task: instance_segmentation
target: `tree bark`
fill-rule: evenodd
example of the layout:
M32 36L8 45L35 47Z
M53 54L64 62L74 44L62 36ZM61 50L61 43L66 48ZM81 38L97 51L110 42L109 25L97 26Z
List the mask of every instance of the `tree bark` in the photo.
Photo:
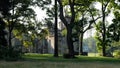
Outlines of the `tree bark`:
M83 55L83 33L81 33L80 38L80 55Z
M58 35L57 22L57 0L55 0L55 28L54 26L55 33L55 37L54 40L55 38L54 47L54 57L58 57Z
M72 37L72 28L71 27L67 27L67 42L69 53L71 58L72 58L76 57L74 55L74 49Z
M73 2L70 0L69 0L69 4L71 11L71 16L69 21L67 21L65 16L64 15L63 7L64 7L62 4L62 0L57 0L59 4L59 7L60 15L59 15L61 20L64 24L66 26L67 32L67 44L68 48L69 52L68 50L70 57L70 58L74 58L74 50L72 36L72 29L74 24L73 24L75 20L75 16L74 5L74 0L73 1Z
M102 37L102 50L103 56L106 56L106 31L105 18L105 14L106 6L108 5L103 6L105 5L102 3L102 14L103 16L102 21L102 25L103 29L101 30L103 30L102 35L103 39ZM103 2L103 0L101 1Z
M12 33L11 32L10 27L9 25L9 29L8 38L8 43L9 51L12 47L12 43L11 40L12 36L11 38Z

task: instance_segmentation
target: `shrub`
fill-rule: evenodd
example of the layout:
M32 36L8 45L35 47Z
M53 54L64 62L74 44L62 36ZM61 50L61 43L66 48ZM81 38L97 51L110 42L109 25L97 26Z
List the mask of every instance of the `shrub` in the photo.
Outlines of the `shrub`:
M0 46L0 60L3 60L6 55L6 51L8 49L6 47Z
M88 56L88 52L84 52L80 55L87 56Z
M5 60L8 61L16 61L20 59L22 54L21 51L17 50L15 50L12 48L7 50L6 51L6 55L4 57Z
M19 60L21 58L22 52L20 48L13 47L9 48L6 46L4 46L0 45L0 60L13 61Z
M5 58L5 60L10 61L16 61L21 58L21 56L19 52L17 51L12 51L12 52L8 54Z
M70 58L72 56L69 54L63 54L63 57L66 58Z
M65 53L64 55L63 53L63 58L69 59L72 58L76 58L75 55L70 55L72 54Z
M120 50L116 50L115 52L114 50L114 56L115 58L119 58L120 60Z

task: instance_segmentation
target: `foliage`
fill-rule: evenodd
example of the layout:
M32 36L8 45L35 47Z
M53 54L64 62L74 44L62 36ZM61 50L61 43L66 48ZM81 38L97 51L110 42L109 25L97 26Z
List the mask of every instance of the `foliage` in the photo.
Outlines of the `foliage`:
M63 57L67 59L72 58L70 54L63 54Z
M2 14L3 18L4 17L8 15L9 15L9 10L11 9L10 6L11 8L10 0L1 0L0 3L0 15L1 13L0 18ZM6 4L7 4L7 5L6 6Z
M75 37L74 31L76 31L77 39L80 34L81 36L81 43L79 44L82 44L83 40L82 42L84 32L85 32L89 29L90 29L92 24L94 23L92 22L93 23L89 22L87 18L88 16L89 18L89 14L90 16L92 11L90 7L92 3L94 0L86 0L88 1L82 0L61 0L63 1L59 0L58 0L59 6L59 10L60 14L59 12L60 15L59 15L62 22L66 27L67 33L67 35L66 36L68 45L67 45L69 49L68 48L69 52L69 53L74 54L70 52L72 52L75 51L71 48L73 48L73 44L74 42L73 38L75 38L74 35ZM87 25L87 29L84 30L84 29ZM91 11L90 13L88 12ZM76 24L77 22L77 26ZM64 10L66 11L63 11Z
M10 5L10 4L9 0L1 0L0 5L0 59L2 59L6 56L7 42L6 37L5 37L7 33L5 29L6 25L6 24L3 18L8 14L10 14L8 12ZM8 5L6 5L7 2Z
M49 32L47 28L46 29L42 29L40 34L41 38L41 39L45 39L49 34Z
M42 0L1 0L0 5L0 17L1 15L0 20L2 16L2 20L3 18L7 26L3 28L6 29L7 29L8 33L8 35L7 33L9 41L8 43L9 47L8 45L6 52L4 53L7 55L3 56L8 58L6 59L12 59L10 58L14 59L16 55L16 59L18 57L20 57L19 52L15 51L13 46L12 45L11 39L15 37L20 38L18 39L22 40L22 35L25 34L29 34L33 37L32 38L34 37L32 35L36 36L40 30L40 25L38 25L42 22L37 22L35 17L36 17L35 11L34 11L33 7L39 6L40 7L43 9L49 4L51 3L51 0L46 0L48 1ZM6 44L4 43L8 44L5 41L6 40L2 40L5 42L2 42L2 43ZM0 53L1 51L1 44L0 46ZM2 37L4 37L3 35ZM4 51L3 49L2 51ZM30 34L31 33L33 34Z
M119 58L120 60L120 50L115 50L114 52L114 56L115 58Z
M113 23L109 25L108 30L109 34L108 32L108 38L109 38L113 41L114 41L118 42L120 39L120 29L119 31L120 27L120 23L119 25L120 21L120 13L117 11L114 12L115 18L114 20L113 18Z
M74 50L73 46L74 38L79 38L79 34L81 37L81 42L82 44L83 35L86 31L92 28L93 28L93 23L95 24L96 28L96 35L95 37L97 41L97 44L96 42L99 51L105 56L109 51L112 52L116 49L119 48L119 44L120 43L115 43L120 41L120 15L119 8L120 10L119 3L120 3L119 0L76 0L57 0L57 1L59 5L58 6L59 10L58 11L59 17L65 26L66 28L61 33L68 38L67 39L67 40L69 51L70 56L73 56ZM54 26L53 22L55 15L54 10L55 12L55 6L51 5L52 0L1 0L0 5L0 54L2 54L1 58L3 58L7 55L10 55L6 58L17 56L19 56L15 54L20 54L16 51L14 51L14 47L11 46L11 39L15 37L20 39L27 48L29 46L27 45L32 45L32 41L36 38L44 38L49 35L49 31L53 31L53 26ZM49 16L42 22L45 22L45 24L36 20L36 14L34 10L35 7L39 7L46 11L46 14ZM113 23L107 26L106 23L106 17L108 17L109 13L114 13L115 18L113 19ZM95 6L96 3L100 3L102 8L99 10L96 9ZM21 37L24 35L28 35L30 40L22 40L25 38ZM6 41L5 36L6 35L5 28L8 32L8 40L9 42ZM40 27L44 25L48 27L43 29ZM101 19L101 21L97 23L96 22L100 17ZM9 45L7 48L3 46L7 46L7 43ZM7 49L9 51L4 51ZM89 44L91 45L90 41ZM118 45L118 46L114 46L117 45ZM10 53L12 54L7 54ZM12 35L13 33L13 37Z
M110 13L111 12L112 12L111 8L115 8L114 7L113 5L110 9L109 7L110 6L113 4L114 4L115 0L98 0L99 3L101 3L101 10L100 15L102 15L101 22L99 22L99 25L95 26L98 28L96 30L100 32L98 34L100 35L97 37L97 41L100 42L98 44L102 46L102 54L103 56L107 56L107 49L109 45L109 41L107 37L107 27L106 22L107 24L106 18ZM99 38L98 39L98 37L99 37Z
M63 37L64 35L64 38L67 34L67 30L65 29L63 29L61 33Z
M6 52L7 48L2 46L1 44L0 46L0 60L4 59L6 55Z
M96 27L97 32L96 32L95 36L96 42L97 40L96 45L97 47L99 52L101 53L102 49L102 40L101 35L102 37L101 32L102 30L100 28L102 24L99 22Z
M0 55L1 53L0 58L2 60L11 61L15 61L19 59L21 59L21 57L23 54L20 49L16 49L16 48L9 49L5 47L1 47L0 45Z
M21 59L22 53L20 50L17 50L13 48L12 49L6 50L6 56L4 56L4 59L7 61L17 61L17 60Z
M118 48L116 49L120 49L120 41L116 42L114 42L116 41L112 42L111 46L112 44L112 46Z
M116 10L118 9L114 10L114 14L115 18L112 20L114 22L110 24L107 29L108 29L107 32L107 36L109 44L109 46L111 46L110 50L112 51L110 52L115 52L113 51L118 50L120 49L119 47L120 47L119 43L120 39L120 29L119 31L120 27L120 23L119 25L120 21L119 22L120 17L120 14L118 10Z

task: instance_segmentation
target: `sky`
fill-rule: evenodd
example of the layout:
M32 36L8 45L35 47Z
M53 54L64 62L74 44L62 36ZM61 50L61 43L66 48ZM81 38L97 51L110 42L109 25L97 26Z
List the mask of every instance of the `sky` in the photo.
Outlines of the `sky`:
M43 20L46 16L46 12L39 8L40 7L35 7L34 9L37 15L37 20L42 21L42 18Z
M37 19L38 21L42 21L42 18L43 20L46 16L47 18L46 11L41 9L42 8L36 7L34 9L37 15ZM52 0L52 5L54 5L54 0Z

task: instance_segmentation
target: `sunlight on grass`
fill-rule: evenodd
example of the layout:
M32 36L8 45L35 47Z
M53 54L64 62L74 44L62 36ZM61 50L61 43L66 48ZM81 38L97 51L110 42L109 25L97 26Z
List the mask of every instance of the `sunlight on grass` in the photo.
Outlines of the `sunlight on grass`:
M93 57L99 57L99 53L88 53L88 56Z

